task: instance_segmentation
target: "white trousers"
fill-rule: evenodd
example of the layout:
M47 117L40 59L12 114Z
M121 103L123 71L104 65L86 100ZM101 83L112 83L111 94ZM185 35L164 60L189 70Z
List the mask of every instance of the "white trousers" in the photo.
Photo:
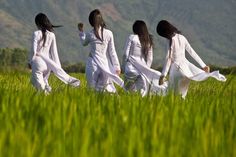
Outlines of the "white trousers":
M67 84L69 83L71 77L72 78L74 77L69 76L63 69L52 60L49 58L41 56L35 56L31 63L32 69L32 78L31 78L33 86L37 89L40 90L45 90L46 87L50 87L48 83L48 79L50 75L50 73L52 70L54 74L62 81Z
M189 79L185 76L181 74L176 66L172 66L170 70L169 82L168 91L172 91L176 94L181 94L182 98L185 98L187 94L189 85L190 83L190 79Z
M86 77L89 88L90 87L98 91L105 91L113 93L117 92L113 82L117 83L118 85L123 83L123 79L122 81L118 76L113 75L115 74L109 74L107 71L109 70L104 68L105 69L100 68L103 66L98 66L98 65L92 57L88 57L88 59L86 65Z

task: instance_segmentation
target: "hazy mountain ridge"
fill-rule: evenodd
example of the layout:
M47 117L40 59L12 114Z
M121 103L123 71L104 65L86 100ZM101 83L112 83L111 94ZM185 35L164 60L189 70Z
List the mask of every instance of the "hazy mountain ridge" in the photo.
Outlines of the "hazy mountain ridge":
M85 23L85 31L92 29L88 23L88 15L91 10L99 7L102 11L108 27L113 31L118 55L120 59L123 53L123 48L128 34L132 32L132 24L137 19L144 19L149 27L150 33L154 35L155 43L154 56L155 54L155 64L162 65L165 54L164 48L165 44L165 40L156 35L155 29L157 22L162 19L168 19L178 27L188 39L193 47L206 63L220 65L236 65L236 50L235 46L236 40L236 2L233 0L220 1L222 0L211 0L207 1L201 0L196 1L192 0L184 0L180 1L170 0L166 1L154 0L145 1L145 0L128 1L122 0L113 2L106 0L100 0L99 2L95 0L85 1L87 0L39 0L0 0L0 16L1 20L0 27L0 47L21 47L29 49L31 41L31 34L36 28L34 22L34 17L38 12L42 12L46 13L54 24L62 24L64 27L55 30L57 38L60 56L63 61L84 62L87 56L89 49L83 48L79 42L77 31L77 24L80 20Z

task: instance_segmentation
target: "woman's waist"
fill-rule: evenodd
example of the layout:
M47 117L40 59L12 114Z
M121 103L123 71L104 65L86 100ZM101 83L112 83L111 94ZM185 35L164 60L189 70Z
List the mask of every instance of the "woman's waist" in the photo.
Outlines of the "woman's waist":
M96 63L96 64L108 66L108 62L109 62L107 57L105 56L98 55L91 53L89 53L88 60L90 60Z
M129 62L127 62L125 66L125 73L133 73L137 74L138 72L137 68L131 63Z
M177 64L177 65L186 63L187 62L188 62L186 58L172 58L171 61L173 63Z
M89 56L90 57L96 57L94 56L102 58L107 58L107 57L106 53L94 51L90 51Z
M144 58L140 56L136 56L132 55L133 56L129 56L128 61L129 62L131 62L132 64L136 63L134 64L139 64L146 65L147 64Z

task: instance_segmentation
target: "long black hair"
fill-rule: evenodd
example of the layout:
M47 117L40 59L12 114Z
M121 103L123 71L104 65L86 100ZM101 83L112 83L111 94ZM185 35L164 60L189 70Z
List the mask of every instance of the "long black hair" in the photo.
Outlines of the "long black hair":
M47 30L51 32L55 29L52 28L58 27L62 27L60 26L56 26L52 24L51 23L47 16L43 13L40 13L36 15L35 19L35 23L40 30L42 31L42 36L43 34L42 38L43 42L43 46L45 45L46 37L46 32Z
M177 28L167 21L165 20L161 20L158 24L156 28L156 30L157 34L158 34L163 37L168 39L170 42L169 41L170 51L171 49L172 42L172 38L177 32L177 34L181 34L181 33Z
M142 53L146 62L147 62L147 58L149 50L153 45L153 40L152 35L149 34L147 27L144 21L140 20L136 20L133 25L133 32L138 35L142 48Z
M89 16L89 22L92 27L94 27L95 35L99 40L103 41L103 30L106 26L106 25L102 17L102 15L100 11L101 10L96 9L92 11L91 12ZM101 38L99 35L99 31L98 33L100 26L101 28Z

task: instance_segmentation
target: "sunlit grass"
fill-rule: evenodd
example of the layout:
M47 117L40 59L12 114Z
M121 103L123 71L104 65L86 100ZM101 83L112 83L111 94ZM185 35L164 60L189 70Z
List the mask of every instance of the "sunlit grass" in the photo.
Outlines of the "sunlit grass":
M122 89L118 89L118 94L98 93L86 88L86 82L83 74L72 74L80 79L82 83L81 88L74 88L64 84L54 77L49 78L53 91L48 97L41 93L36 92L30 83L30 73L5 72L0 74L0 156L6 157L11 156L23 157L34 156L46 157L53 156L57 157L72 156L90 157L97 156L105 157L110 156L130 157L157 156L191 156L195 157L204 156L230 156L236 156L236 91L236 80L234 76L227 76L228 80L224 83L211 79L204 82L191 82L189 93L184 101L178 96L169 95L165 97L155 96L149 96L142 98L139 94L131 93L125 93Z

